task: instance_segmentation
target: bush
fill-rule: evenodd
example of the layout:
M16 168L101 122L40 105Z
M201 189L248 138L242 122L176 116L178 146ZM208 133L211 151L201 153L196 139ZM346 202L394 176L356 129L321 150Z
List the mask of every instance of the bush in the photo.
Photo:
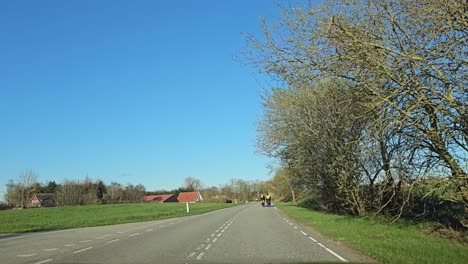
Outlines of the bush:
M8 210L13 209L13 205L8 204L4 203L0 203L0 210Z

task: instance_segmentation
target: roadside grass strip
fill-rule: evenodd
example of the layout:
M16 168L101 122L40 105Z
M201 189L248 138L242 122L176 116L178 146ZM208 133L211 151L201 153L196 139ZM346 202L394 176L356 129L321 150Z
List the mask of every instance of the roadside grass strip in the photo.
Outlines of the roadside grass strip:
M5 233L16 233L36 231L45 231L84 227L109 225L156 220L185 216L201 214L216 210L235 206L235 204L215 203L196 203L190 205L190 213L186 213L186 205L182 203L140 203L136 204L117 204L97 205L75 206L69 206L49 208L34 208L23 210L6 210L0 211L0 234Z
M449 239L436 237L426 234L421 231L421 225L408 223L402 221L392 225L381 223L369 218L354 217L330 214L319 212L285 203L278 203L277 205L280 210L299 222L313 227L319 231L324 235L339 241L352 247L367 255L385 263L396 264L407 263L411 264L428 263L434 263L461 264L468 263L468 246ZM318 244L321 243L310 236L309 239Z

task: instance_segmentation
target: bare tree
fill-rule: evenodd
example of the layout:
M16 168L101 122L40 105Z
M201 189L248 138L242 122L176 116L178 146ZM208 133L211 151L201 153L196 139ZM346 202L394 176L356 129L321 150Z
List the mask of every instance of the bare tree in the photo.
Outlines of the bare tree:
M192 177L188 177L184 179L184 187L185 187L190 190L195 191L197 191L201 189L202 185L200 180Z
M300 170L299 177L308 188L316 186L329 204L352 209L353 213L366 214L367 209L375 211L401 209L408 201L409 187L423 178L436 177L438 183L430 188L428 194L439 188L453 190L443 199L468 206L468 178L466 168L468 161L467 119L468 97L467 58L468 22L466 1L446 0L442 1L434 0L413 1L407 0L328 0L320 7L314 9L307 5L283 8L282 18L273 25L264 24L265 41L247 35L248 48L245 53L248 62L277 80L280 87L273 87L271 94L265 95L265 114L259 126L260 134L259 145L264 154L279 158L285 165ZM350 87L344 95L321 96L317 89L324 80L340 81Z

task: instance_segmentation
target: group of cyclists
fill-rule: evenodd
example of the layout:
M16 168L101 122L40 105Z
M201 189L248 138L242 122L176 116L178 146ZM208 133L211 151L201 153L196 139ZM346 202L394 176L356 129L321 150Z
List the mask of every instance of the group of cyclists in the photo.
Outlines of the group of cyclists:
M268 192L266 195L262 193L260 196L261 201L261 205L263 206L267 205L265 206L271 206L271 196Z

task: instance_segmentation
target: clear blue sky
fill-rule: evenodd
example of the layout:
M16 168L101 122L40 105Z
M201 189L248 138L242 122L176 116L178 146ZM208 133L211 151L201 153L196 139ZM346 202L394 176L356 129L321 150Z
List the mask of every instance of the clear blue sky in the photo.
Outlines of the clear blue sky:
M0 116L0 193L2 197L7 179L14 179L30 168L38 175L41 182L52 180L61 182L65 179L82 179L87 175L105 182L142 183L148 190L177 188L187 176L199 178L206 185L220 185L232 178L267 180L270 176L266 166L270 161L255 154L255 122L261 113L259 93L261 89L254 71L232 59L244 44L241 32L261 36L260 18L265 15L277 16L279 10L273 2L265 0L222 1L0 1Z

